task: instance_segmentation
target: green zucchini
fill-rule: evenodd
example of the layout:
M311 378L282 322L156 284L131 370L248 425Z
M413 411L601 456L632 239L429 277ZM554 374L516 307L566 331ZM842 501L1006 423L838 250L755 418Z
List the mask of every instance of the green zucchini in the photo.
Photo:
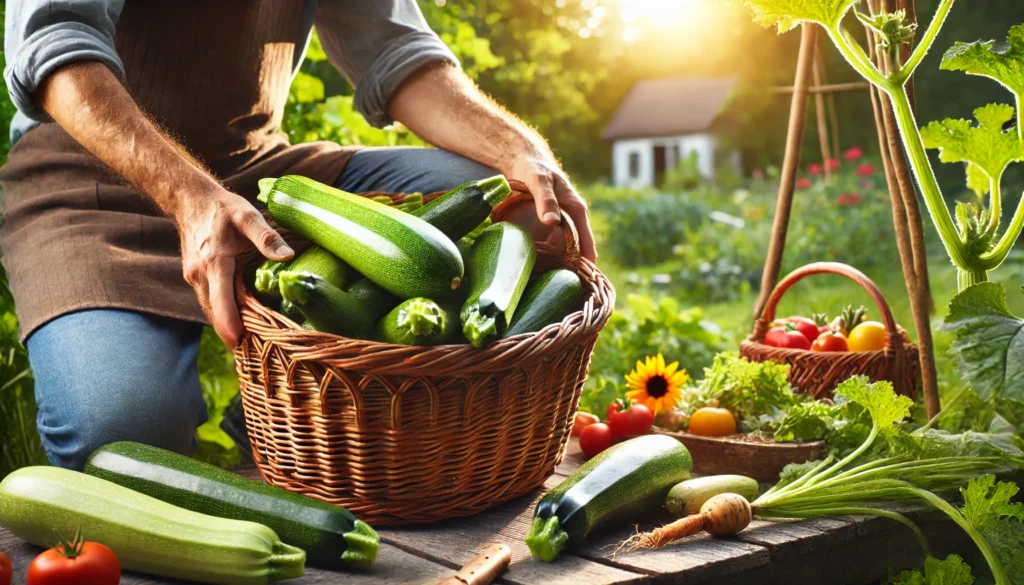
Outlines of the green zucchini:
M369 314L366 305L346 292L329 284L318 276L309 273L286 271L279 274L279 284L283 299L294 304L303 315L317 330L357 339L365 339L372 333L376 324Z
M351 271L350 267L336 256L321 246L313 245L297 257L287 266L286 270L296 272L307 272L321 277L328 283L338 288L344 289L348 282Z
M692 459L686 447L675 439L662 435L645 435L615 445L592 458L542 498L537 504L532 525L526 541L532 555L550 562L567 546L579 545L595 527L612 522L632 522L648 513L660 510L667 493L672 486L688 478L692 469Z
M385 289L401 298L430 297L459 287L463 277L463 263L455 244L439 230L422 219L377 202L342 191L303 177L287 176L278 179L261 179L259 200L266 204L271 216L282 226L325 248Z
M465 336L476 347L480 347L501 336L507 328L528 281L536 259L535 246L529 234L518 225L507 222L499 222L483 230L471 248L468 263L470 277L469 294L460 314Z
M456 246L460 253L465 263L468 257L469 252L475 242L475 240L468 237L463 237L456 242Z
M528 285L508 327L502 337L509 337L520 334L539 331L548 325L559 322L568 315L578 309L584 298L583 284L577 274L568 270L560 269L547 272Z
M436 198L412 213L438 228L448 237L455 241L467 235L489 217L493 208L506 199L512 191L504 176L499 175L484 180L464 183Z
M453 332L458 330L458 316L456 312L445 309L430 299L422 298L415 298L403 302L385 316L377 326L375 337L378 341L391 344L424 346L448 343L453 339Z
M374 563L379 547L379 537L370 526L357 519L343 507L336 506L257 481L244 478L230 472L179 454L133 442L119 442L104 446L92 453L85 466L85 473L117 484L182 508L213 516L259 523L273 530L285 543L305 550L310 563L329 567L349 565L367 567Z
M681 482L671 488L666 498L665 506L669 513L680 518L690 515L699 513L704 503L712 497L725 493L734 493L742 496L749 501L754 501L759 494L759 485L756 479L740 475L717 475L689 479Z
M52 543L55 531L64 535L74 534L80 529L85 539L105 544L116 554L123 569L164 577L224 585L261 585L280 580L301 577L304 573L305 554L301 549L283 543L272 529L254 522L214 517L180 508L99 478L57 467L26 467L9 474L0 484L0 524L22 539L34 545L45 547Z
M368 318L372 321L377 322L401 301L377 285L367 278L361 278L353 283L346 291L349 295L362 303L366 307Z
M302 324L306 322L306 318L305 317L295 304L287 300L281 299L280 304L280 312L287 317L298 324Z

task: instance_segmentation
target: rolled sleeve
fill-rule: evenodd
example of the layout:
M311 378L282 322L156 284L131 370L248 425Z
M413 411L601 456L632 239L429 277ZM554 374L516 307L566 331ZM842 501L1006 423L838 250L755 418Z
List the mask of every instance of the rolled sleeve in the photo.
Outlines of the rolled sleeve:
M332 63L343 73L356 88L354 104L371 125L379 128L394 122L387 113L387 108L394 93L407 77L429 63L446 62L459 67L458 59L428 26L415 0L377 0L369 3L364 0L325 0L320 3L316 21L317 30L324 49Z
M123 5L123 0L20 0L8 2L6 7L5 44L4 48L7 59L4 77L12 101L22 114L35 121L48 121L48 117L31 95L49 74L58 68L71 62L91 60L104 63L123 79L125 68L114 47L114 30Z

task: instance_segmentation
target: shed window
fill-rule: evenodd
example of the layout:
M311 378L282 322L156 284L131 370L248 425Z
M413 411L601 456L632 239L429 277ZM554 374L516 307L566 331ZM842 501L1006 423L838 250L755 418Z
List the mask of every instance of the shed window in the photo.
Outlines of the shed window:
M628 167L630 179L636 179L640 177L640 153L636 152L630 152L629 154Z

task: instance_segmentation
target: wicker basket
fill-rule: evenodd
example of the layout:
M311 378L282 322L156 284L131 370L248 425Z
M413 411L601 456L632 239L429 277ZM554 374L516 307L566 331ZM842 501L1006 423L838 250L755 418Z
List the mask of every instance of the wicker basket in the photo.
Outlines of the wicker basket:
M234 352L245 413L256 465L268 483L346 507L365 521L378 525L420 523L473 514L521 495L541 485L561 459L598 335L614 307L614 288L593 263L581 257L575 227L564 213L562 226L567 252L538 242L538 270L564 266L579 273L587 294L583 308L539 332L498 341L480 350L467 345L427 347L397 346L308 331L259 302L246 286L259 258L247 257L236 276L236 294L247 334ZM492 212L494 221L508 217L515 205L532 199L522 184L512 181L513 195Z
M761 315L755 322L753 332L741 345L740 354L751 361L772 361L791 365L789 381L800 390L811 394L817 398L831 398L835 386L854 375L865 375L874 380L889 380L898 394L915 397L920 380L920 365L917 347L911 341L904 330L898 327L888 304L877 286L859 270L842 263L824 262L810 264L796 270L784 278L772 292ZM789 288L805 277L818 274L837 274L851 279L868 292L878 307L887 332L887 344L883 350L860 352L816 352L767 346L763 342L775 316L778 304Z

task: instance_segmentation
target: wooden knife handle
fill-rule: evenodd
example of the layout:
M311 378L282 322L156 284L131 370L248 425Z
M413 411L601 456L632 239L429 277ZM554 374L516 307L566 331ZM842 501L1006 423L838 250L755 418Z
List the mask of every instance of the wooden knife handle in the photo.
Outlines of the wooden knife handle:
M493 544L482 551L479 555L468 562L454 575L442 581L439 585L489 585L507 568L511 561L511 550L506 544Z

